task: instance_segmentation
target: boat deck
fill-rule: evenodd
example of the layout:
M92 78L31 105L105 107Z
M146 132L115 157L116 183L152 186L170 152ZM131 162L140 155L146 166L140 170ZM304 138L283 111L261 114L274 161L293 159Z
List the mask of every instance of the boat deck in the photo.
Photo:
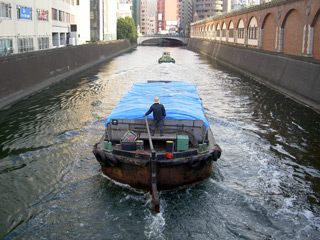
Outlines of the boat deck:
M159 133L155 133L154 136L151 136L152 140L176 140L177 136L176 134L168 133L164 133L163 137L162 135L161 137ZM139 139L142 140L148 140L149 138L147 133L141 133Z

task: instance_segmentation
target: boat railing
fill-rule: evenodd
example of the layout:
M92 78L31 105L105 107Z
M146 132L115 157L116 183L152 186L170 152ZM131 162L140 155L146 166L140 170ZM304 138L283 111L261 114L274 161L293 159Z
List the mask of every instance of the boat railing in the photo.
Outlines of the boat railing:
M166 140L172 140L171 134L187 134L195 145L204 141L206 134L206 128L203 124L203 120L180 120L166 119L164 124L165 132L166 137L170 136L170 139ZM139 137L137 138L143 138L144 140L148 139L146 127L145 123L145 119L118 119L115 121L111 121L108 125L106 130L106 134L108 137L109 141L120 141L124 134L129 130L137 133ZM152 123L153 119L146 119L149 125ZM116 124L112 123L116 121Z

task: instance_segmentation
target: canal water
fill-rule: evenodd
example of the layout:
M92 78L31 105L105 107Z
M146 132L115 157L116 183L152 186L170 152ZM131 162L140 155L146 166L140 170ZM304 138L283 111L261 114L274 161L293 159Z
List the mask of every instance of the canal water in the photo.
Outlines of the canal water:
M182 47L158 47L148 46L135 49L99 66L35 94L0 112L0 238L9 239L192 239L200 240L218 239L320 239L320 115L311 109L255 81L226 69L199 55ZM197 185L174 191L160 193L161 214L153 214L150 195L113 182L102 176L100 166L91 151L94 144L102 135L106 117L134 83L148 80L181 80L195 83L217 141L223 150L222 156L214 166L211 177ZM177 64L157 64L163 51L170 51Z

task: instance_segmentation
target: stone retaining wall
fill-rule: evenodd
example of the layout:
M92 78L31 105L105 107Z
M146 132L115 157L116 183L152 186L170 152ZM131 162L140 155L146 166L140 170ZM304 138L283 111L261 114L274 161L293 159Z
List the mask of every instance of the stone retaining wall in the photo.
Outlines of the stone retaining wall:
M4 57L0 57L0 109L22 98L46 87L56 82L83 71L93 66L103 62L132 48L136 47L127 40L117 40L117 41L86 44L82 45L59 48L13 55Z
M320 63L313 61L308 61L301 59L303 58L287 56L283 54L272 54L264 51L228 45L197 39L190 39L188 45L189 49L206 55L252 78L272 87L285 94L299 101L308 105L316 110L320 111Z

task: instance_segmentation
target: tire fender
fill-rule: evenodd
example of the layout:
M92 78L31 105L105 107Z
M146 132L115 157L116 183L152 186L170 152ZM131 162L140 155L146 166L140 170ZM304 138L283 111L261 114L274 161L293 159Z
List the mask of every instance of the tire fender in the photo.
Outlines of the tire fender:
M188 163L189 167L194 168L195 168L199 167L201 162L199 158L196 156L194 157L192 157L189 161Z
M104 152L99 150L94 150L93 153L95 156L97 160L100 164L101 166L106 167L107 163L107 158Z
M110 156L110 154L107 158L107 163L108 161L109 166L113 167L117 167L119 165L119 161L118 160L115 156Z
M213 161L217 161L220 157L221 155L221 151L216 150L212 153L213 159Z
M213 159L213 155L211 154L206 154L203 159L205 165L206 165L210 164Z

